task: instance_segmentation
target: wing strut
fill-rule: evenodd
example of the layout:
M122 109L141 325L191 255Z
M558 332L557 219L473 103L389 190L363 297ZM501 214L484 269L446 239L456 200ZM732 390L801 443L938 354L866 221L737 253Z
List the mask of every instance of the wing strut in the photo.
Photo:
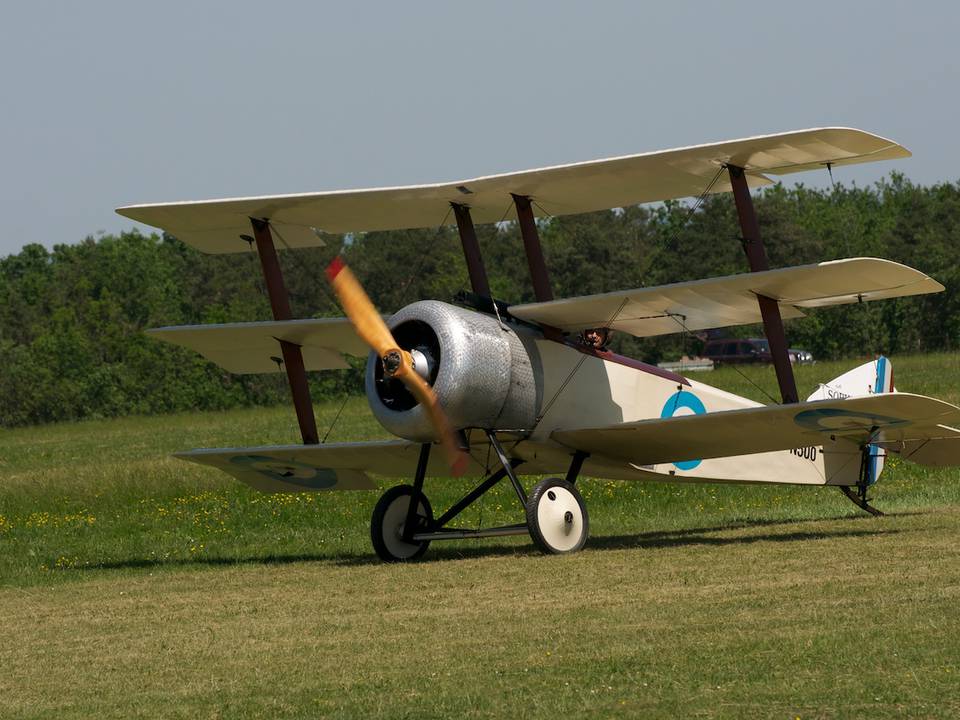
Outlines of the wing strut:
M539 303L554 300L550 281L544 258L530 198L523 195L512 194L516 208L518 220L530 271L535 297Z
M320 444L305 367L300 346L285 340L279 342L304 445ZM288 297L268 221L262 219L250 218L274 319L280 321L293 319Z
M469 206L456 203L451 203L456 220L472 289L475 294L485 298L491 298L492 296L486 272L470 212Z
M795 403L799 400L779 306L776 299L757 295L766 337L768 341L783 403ZM763 241L760 232L744 169L733 165L727 165L741 229L743 245L751 272L765 271L770 269Z

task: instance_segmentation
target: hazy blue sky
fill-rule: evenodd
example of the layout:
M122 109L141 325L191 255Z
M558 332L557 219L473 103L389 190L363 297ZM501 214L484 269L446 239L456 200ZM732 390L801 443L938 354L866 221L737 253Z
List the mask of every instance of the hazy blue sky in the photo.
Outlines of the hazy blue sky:
M1 257L32 241L49 246L134 226L112 212L121 204L438 181L820 125L850 125L891 137L914 151L914 159L836 171L837 180L871 182L896 168L920 183L959 180L958 117L960 7L956 3L814 2L489 2L174 2L37 2L4 3L0 47ZM823 173L800 176L805 183L824 184Z

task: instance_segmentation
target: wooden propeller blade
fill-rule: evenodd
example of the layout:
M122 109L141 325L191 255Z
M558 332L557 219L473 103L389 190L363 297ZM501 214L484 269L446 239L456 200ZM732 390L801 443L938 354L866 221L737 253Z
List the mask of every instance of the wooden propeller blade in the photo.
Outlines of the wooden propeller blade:
M469 459L466 453L460 448L453 430L432 389L421 376L417 374L406 356L402 371L396 375L426 410L433 426L444 447L452 473L456 477L460 477L466 470Z
M400 365L392 374L403 383L426 410L437 435L444 447L452 473L457 478L465 472L469 458L459 447L453 430L432 389L414 369L412 359L409 353L400 349L389 329L352 272L338 255L326 269L326 275L344 310L360 337L382 358L390 352L397 352L400 357Z
M338 255L326 269L326 275L346 314L354 326L359 336L381 357L391 350L397 350L398 346L387 326L351 270L345 264Z

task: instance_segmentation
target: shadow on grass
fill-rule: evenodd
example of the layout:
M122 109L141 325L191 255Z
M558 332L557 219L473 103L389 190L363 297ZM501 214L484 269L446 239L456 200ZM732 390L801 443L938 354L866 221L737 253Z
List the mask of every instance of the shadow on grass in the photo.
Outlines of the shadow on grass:
M860 518L841 517L818 520L788 521L762 521L724 526L631 534L591 536L585 548L594 551L633 549L665 549L689 546L711 546L743 545L759 542L797 542L823 539L869 537L906 532L898 529L847 529L831 531L801 531L785 533L760 533L730 537L714 537L710 533L776 525L795 525L802 522L825 522L833 520L848 520ZM463 559L503 556L534 556L542 554L531 545L526 544L513 546L500 544L465 548L459 547L431 547L427 554L416 562L423 563ZM331 559L332 563L342 566L352 566L382 563L373 554L360 556L341 556Z
M764 542L800 542L822 539L867 537L905 532L899 529L871 527L784 532L757 532L729 537L711 535L715 533L841 521L860 521L879 522L874 518L847 515L835 517L797 520L773 519L736 521L723 525L626 534L591 536L586 548L593 551L633 549L665 549L690 546L733 546ZM332 554L310 553L235 557L169 558L145 558L84 564L75 569L96 570L142 569L189 566L283 565L304 562L322 562L340 566L378 565L383 563L372 552L361 554ZM506 544L501 541L495 545L488 541L473 546L434 544L418 564L454 560L512 556L519 557L540 555L530 543ZM926 514L919 512L903 512L887 517L904 517Z

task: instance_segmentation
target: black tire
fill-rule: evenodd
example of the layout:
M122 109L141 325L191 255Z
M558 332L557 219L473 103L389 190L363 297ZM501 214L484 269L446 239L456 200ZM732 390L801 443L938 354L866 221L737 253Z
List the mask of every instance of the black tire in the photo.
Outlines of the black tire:
M526 519L531 538L536 546L543 552L549 554L565 554L579 551L585 544L589 535L589 519L586 506L581 495L573 484L559 478L548 478L537 483L533 488L526 505Z
M374 550L378 557L386 562L400 562L417 560L425 553L430 544L430 540L408 543L403 541L401 535L410 503L414 496L418 496L418 529L429 527L433 521L432 509L426 496L410 485L400 485L389 489L379 499L373 511L371 519L371 539Z

